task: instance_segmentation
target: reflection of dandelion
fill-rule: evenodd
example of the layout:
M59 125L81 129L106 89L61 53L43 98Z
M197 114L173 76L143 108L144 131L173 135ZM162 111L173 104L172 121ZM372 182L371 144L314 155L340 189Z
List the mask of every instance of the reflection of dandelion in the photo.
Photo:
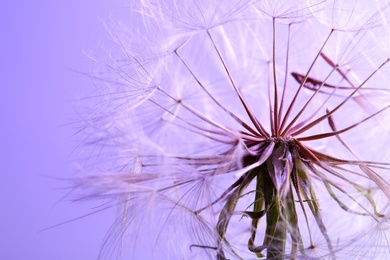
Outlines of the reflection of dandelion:
M387 1L373 1L368 5L363 1L249 1L237 0L224 4L214 1L142 0L138 9L143 21L130 31L119 25L111 31L120 48L122 57L102 61L107 71L96 78L107 84L102 90L100 107L84 118L88 125L83 132L97 150L88 160L93 166L91 176L79 182L79 187L91 191L90 196L109 198L122 208L100 257L110 256L110 250L121 246L122 234L127 230L135 245L148 242L156 248L158 258L189 258L207 256L219 259L240 258L294 259L335 258L346 256L354 245L370 251L371 242L379 256L390 246L385 238L377 242L358 238L372 234L366 230L368 222L387 238L388 229L383 229L390 197L388 137L389 129L386 123L390 108L388 27L387 18ZM360 249L358 259L366 253Z

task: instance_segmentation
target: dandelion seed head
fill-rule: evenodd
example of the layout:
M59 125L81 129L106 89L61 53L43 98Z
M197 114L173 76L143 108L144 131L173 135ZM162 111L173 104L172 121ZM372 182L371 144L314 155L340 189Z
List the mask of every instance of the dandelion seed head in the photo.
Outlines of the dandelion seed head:
M388 28L387 16L389 1L376 1L372 5L364 1L324 1L320 0L272 1L208 1L142 0L133 7L139 20L127 27L115 22L110 30L119 51L111 52L108 58L95 58L105 69L92 77L103 86L95 98L98 103L83 118L82 140L92 148L85 167L89 174L75 182L88 198L105 198L111 207L118 206L118 216L104 244L100 258L107 258L122 247L124 237L128 237L132 252L141 252L142 244L152 248L155 257L175 259L209 258L216 259L324 259L379 257L386 255L390 198L389 129L390 108Z

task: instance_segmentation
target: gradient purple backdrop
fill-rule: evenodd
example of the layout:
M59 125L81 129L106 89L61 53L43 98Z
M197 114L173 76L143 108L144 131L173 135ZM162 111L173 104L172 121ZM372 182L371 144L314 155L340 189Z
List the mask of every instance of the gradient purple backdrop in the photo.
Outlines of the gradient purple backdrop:
M90 51L99 50L98 40L106 41L109 37L100 21L117 12L124 13L126 3L119 1L106 1L98 0L76 1L62 0L54 1L44 0L32 1L23 0L19 1L1 1L0 6L2 12L0 24L1 40L1 52L0 153L0 260L38 259L68 260L77 259L96 259L103 238L113 216L112 212L96 215L62 225L40 233L40 230L91 212L91 205L60 202L62 196L67 192L65 183L56 179L73 177L72 159L69 155L77 144L72 139L73 130L62 124L68 123L75 110L72 101L78 97L90 94L92 90L89 80L67 69L67 67L88 72L88 60L82 51Z

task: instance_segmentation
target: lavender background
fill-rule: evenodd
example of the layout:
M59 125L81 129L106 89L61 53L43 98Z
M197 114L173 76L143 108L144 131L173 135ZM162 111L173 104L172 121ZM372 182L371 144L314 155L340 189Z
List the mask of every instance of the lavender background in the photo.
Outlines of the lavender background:
M66 183L56 178L70 178L73 174L71 153L77 143L72 140L73 129L63 126L75 114L73 99L92 93L92 83L87 79L66 68L88 72L88 61L82 51L98 51L99 40L104 41L109 38L100 20L107 18L110 13L126 13L126 3L120 1L86 0L82 1L62 0L32 0L0 1L0 33L1 76L0 101L0 259L8 260L21 259L96 259L103 237L112 220L113 211L88 217L41 232L45 228L75 218L92 211L92 204L73 204L61 201L62 196L66 194Z

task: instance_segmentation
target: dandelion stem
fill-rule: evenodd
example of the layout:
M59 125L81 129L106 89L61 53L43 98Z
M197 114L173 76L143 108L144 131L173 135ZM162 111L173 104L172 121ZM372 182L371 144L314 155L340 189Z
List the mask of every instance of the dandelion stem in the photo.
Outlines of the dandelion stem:
M266 208L268 208L266 215L266 233L263 244L267 247L267 258L270 259L280 260L285 259L285 251L286 235L287 229L282 217L283 211L279 196L277 191L270 177L266 166L262 166L263 184L264 196Z

